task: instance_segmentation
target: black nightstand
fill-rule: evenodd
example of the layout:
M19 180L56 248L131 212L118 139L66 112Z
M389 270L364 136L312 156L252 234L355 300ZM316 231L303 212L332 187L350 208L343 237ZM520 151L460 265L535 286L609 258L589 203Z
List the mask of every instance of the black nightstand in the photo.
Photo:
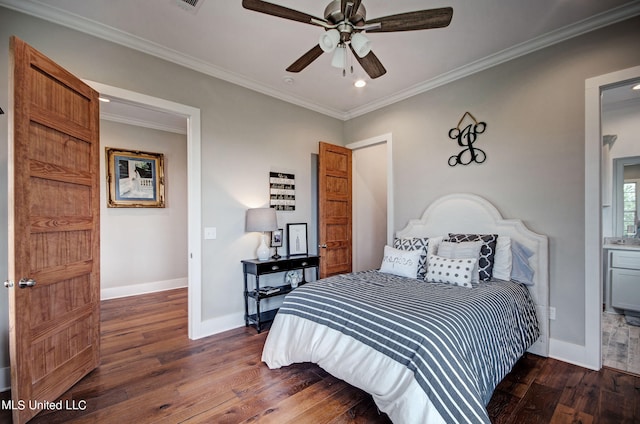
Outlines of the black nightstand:
M310 255L308 256L298 256L284 257L277 260L272 259L265 261L261 261L257 259L250 259L242 260L244 276L245 326L254 325L259 334L265 324L273 320L277 312L277 308L265 311L261 311L260 304L261 299L284 295L294 290L289 284L277 287L278 291L271 293L267 293L260 290L260 276L270 274L302 269L303 280L298 285L306 284L304 270L308 268L315 268L316 272L316 279L318 278L319 266L319 256ZM251 298L256 304L256 314L249 314L249 302ZM248 275L254 275L255 283L253 290L249 290Z

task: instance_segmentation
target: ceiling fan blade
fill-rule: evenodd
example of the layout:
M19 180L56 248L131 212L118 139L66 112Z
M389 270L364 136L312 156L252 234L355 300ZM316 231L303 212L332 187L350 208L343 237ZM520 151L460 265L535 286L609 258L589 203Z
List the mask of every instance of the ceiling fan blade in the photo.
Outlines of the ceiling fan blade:
M368 33L381 32L408 31L446 27L450 24L454 10L450 7L441 8L426 10L403 13L370 20L367 21L367 25L380 23L382 27L375 29L367 30Z
M316 45L287 68L286 71L296 73L301 71L305 68L320 56L324 53L324 52L319 45Z
M241 5L246 9L282 18L309 24L318 25L312 22L313 20L325 22L324 19L317 18L311 15L301 12L282 6L259 0L243 0Z
M383 75L387 72L382 64L375 54L371 51L365 56L361 58L356 54L351 44L349 44L354 56L371 79L375 79Z

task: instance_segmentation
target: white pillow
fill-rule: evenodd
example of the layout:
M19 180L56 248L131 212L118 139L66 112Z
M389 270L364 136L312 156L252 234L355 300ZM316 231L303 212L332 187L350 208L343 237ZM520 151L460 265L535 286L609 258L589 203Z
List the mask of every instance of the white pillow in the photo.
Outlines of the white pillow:
M477 270L476 264L478 260L477 258L460 258L450 259L435 255L429 256L429 268L427 274L427 282L434 282L451 284L463 287L472 288L471 282L474 268Z
M477 263L483 243L482 241L466 242L450 242L444 241L439 244L437 256L452 259L463 259L472 258L476 259L471 281L477 283L479 280L479 271Z
M427 258L426 271L428 271L429 261L428 263L428 258L432 255L437 255L438 249L439 244L441 243L444 237L440 236L438 237L429 238L427 248ZM426 281L426 277L425 275L425 279Z
M429 255L433 255L437 254L438 247L439 245L442 241L444 237L440 236L438 237L429 238L427 250L427 254Z
M380 272L401 276L417 279L418 266L420 257L422 250L406 251L393 248L389 246L384 246L384 254L380 270Z
M494 258L494 265L492 274L493 278L506 281L509 281L511 277L512 263L511 238L507 236L499 236L497 240L496 251Z

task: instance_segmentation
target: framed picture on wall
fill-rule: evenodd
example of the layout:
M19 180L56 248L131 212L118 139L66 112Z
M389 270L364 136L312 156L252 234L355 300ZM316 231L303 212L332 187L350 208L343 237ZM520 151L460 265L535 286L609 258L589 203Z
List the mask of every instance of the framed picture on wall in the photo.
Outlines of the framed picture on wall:
M133 151L106 147L107 182L108 180L107 207L134 208L165 208L164 162L164 154L156 153Z
M287 252L288 256L303 255L308 255L307 232L307 223L296 223L294 224L287 224Z

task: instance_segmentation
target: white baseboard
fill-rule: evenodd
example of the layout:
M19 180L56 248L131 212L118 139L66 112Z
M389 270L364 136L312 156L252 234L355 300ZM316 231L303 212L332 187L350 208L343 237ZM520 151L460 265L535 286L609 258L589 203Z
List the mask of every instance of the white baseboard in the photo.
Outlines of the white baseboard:
M188 277L183 278L138 284L118 287L106 288L101 288L101 300L111 299L137 295L186 287L188 286Z
M597 364L593 364L593 361L587 350L586 346L571 343L555 339L550 339L549 348L549 357L579 366L597 371L599 368Z
M198 322L196 330L195 328L192 336L192 339L199 339L236 328L244 326L244 319L242 313L235 313Z
M4 392L5 391L10 390L11 380L10 376L11 372L10 371L10 367L6 367L4 368L0 368L0 392Z

